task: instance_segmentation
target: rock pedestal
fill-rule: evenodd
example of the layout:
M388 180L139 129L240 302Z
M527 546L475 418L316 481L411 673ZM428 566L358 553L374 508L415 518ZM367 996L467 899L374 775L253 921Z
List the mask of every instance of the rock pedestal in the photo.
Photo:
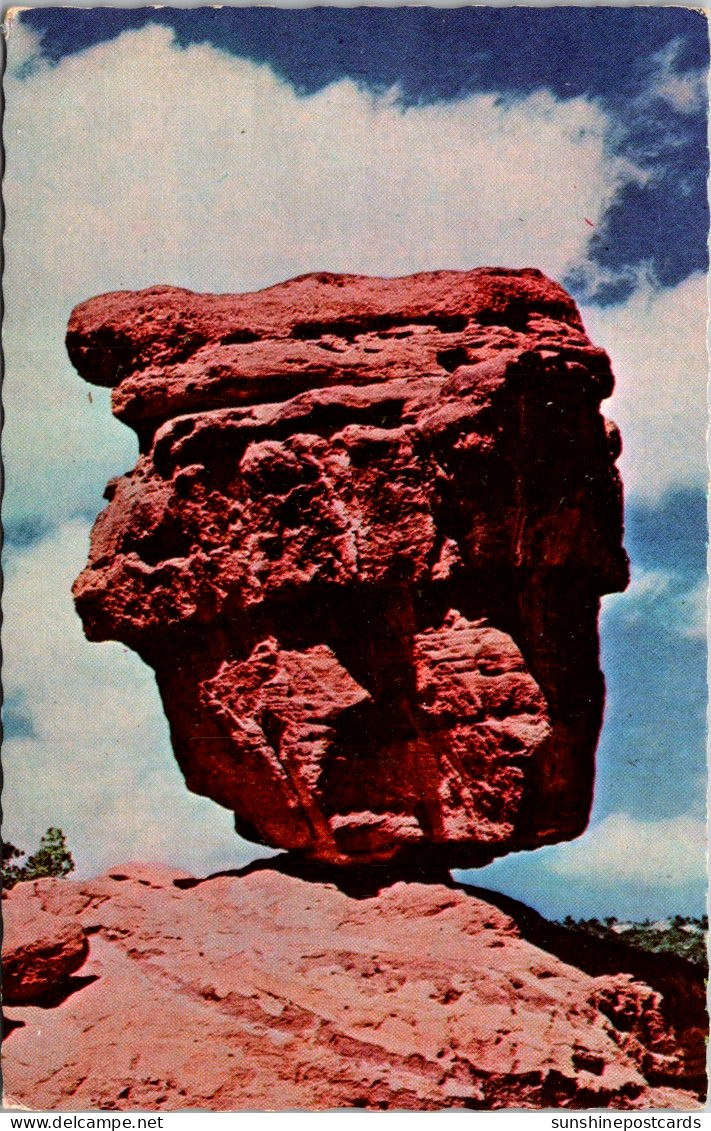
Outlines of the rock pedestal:
M266 868L198 880L161 868L127 865L96 879L45 881L26 895L14 888L7 903L35 901L38 916L61 924L69 914L90 937L90 954L70 994L53 1007L13 1006L7 1009L3 1069L6 1102L43 1110L328 1110L351 1108L409 1110L535 1108L697 1109L705 1086L705 972L680 958L645 953L546 923L530 909L488 893L449 885L398 882L382 890L349 894L332 884Z
M236 829L248 838L338 865L412 858L452 867L484 863L499 854L578 836L587 823L604 692L598 659L597 619L600 594L625 587L618 433L598 412L613 383L608 356L590 343L571 297L537 271L482 270L387 279L311 274L248 296L201 295L166 287L100 296L75 309L66 335L70 358L86 380L113 388L114 413L138 433L141 454L134 470L108 484L109 504L94 527L90 562L75 584L77 606L90 640L121 640L154 668L187 787L235 811Z

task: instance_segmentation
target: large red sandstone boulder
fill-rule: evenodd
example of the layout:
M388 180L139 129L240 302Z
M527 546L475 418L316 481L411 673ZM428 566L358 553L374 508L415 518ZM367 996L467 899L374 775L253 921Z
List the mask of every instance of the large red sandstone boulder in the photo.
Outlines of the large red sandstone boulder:
M42 1110L319 1109L347 1108L404 1109L540 1107L695 1108L705 1081L705 997L702 972L671 956L645 955L545 923L521 905L496 906L497 897L447 884L398 883L382 889L347 892L331 883L263 868L194 882L183 874L128 865L95 880L60 880L34 897L46 918L74 916L92 942L81 985L55 1008L8 1007L3 1072L6 1101Z
M238 831L249 838L338 864L411 856L453 865L479 864L501 853L577 836L587 823L605 688L598 664L597 618L600 594L626 586L617 434L598 412L613 383L608 357L589 342L571 297L537 271L482 270L387 279L312 274L249 296L201 295L165 287L100 296L76 308L66 336L70 357L86 380L113 387L114 412L138 432L141 453L134 471L108 484L109 505L95 524L89 564L75 584L75 600L90 640L122 640L154 667L186 785L234 811Z
M60 915L49 913L42 902L39 885L29 882L19 884L3 898L1 906L2 923L2 999L7 1004L40 1003L63 988L68 977L81 967L88 953L88 943L84 929L71 915L71 911L66 905Z

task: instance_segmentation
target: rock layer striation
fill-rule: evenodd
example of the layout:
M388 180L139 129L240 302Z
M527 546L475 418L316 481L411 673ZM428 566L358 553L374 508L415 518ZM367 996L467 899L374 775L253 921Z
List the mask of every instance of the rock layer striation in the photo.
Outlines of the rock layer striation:
M249 295L201 295L166 287L100 296L75 308L66 337L70 358L86 380L113 388L114 414L137 431L141 455L134 470L108 484L109 504L94 527L89 565L74 584L77 606L90 640L121 640L154 668L187 787L235 811L236 829L248 838L340 865L420 856L442 865L477 865L505 852L577 836L587 823L604 692L598 657L597 619L600 595L626 586L617 432L599 413L614 384L608 356L590 343L571 297L539 272L483 269L389 279L313 274Z

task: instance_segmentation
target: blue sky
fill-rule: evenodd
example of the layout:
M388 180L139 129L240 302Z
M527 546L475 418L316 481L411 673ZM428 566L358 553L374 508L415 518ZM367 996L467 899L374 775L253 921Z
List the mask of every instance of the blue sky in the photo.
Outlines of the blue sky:
M671 7L523 9L35 9L13 19L8 40L6 143L6 430L5 825L8 837L29 847L49 823L63 825L84 873L129 857L166 859L198 871L244 861L251 851L230 830L229 814L187 793L170 754L167 731L150 671L121 646L85 643L67 591L81 565L106 479L133 465L136 441L111 416L105 391L88 392L63 355L63 332L72 305L98 291L167 282L203 290L249 290L313 268L395 275L421 269L495 264L539 267L566 284L580 304L591 337L610 351L619 386L604 411L621 425L625 446L621 464L627 491L627 544L634 572L629 592L605 600L600 628L608 697L591 827L576 843L508 857L475 878L524 899L548 914L658 915L702 910L704 902L703 827L705 788L705 286L707 226L705 81L708 56L706 21L697 11Z

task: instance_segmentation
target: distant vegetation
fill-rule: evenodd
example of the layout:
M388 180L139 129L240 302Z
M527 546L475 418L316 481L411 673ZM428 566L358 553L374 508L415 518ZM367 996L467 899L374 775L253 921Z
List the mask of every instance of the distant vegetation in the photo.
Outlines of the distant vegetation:
M646 920L642 922L619 921L614 917L609 917L601 921L595 918L576 920L569 916L563 921L562 926L584 931L601 939L615 939L633 947L652 952L673 954L684 958L696 964L705 966L707 962L707 946L708 916L688 917L677 915L670 919L656 921Z
M67 847L65 834L58 827L50 827L41 838L39 846L35 852L30 855L9 842L2 842L2 887L8 889L21 881L39 879L45 877L64 877L74 870L75 864L72 856Z

